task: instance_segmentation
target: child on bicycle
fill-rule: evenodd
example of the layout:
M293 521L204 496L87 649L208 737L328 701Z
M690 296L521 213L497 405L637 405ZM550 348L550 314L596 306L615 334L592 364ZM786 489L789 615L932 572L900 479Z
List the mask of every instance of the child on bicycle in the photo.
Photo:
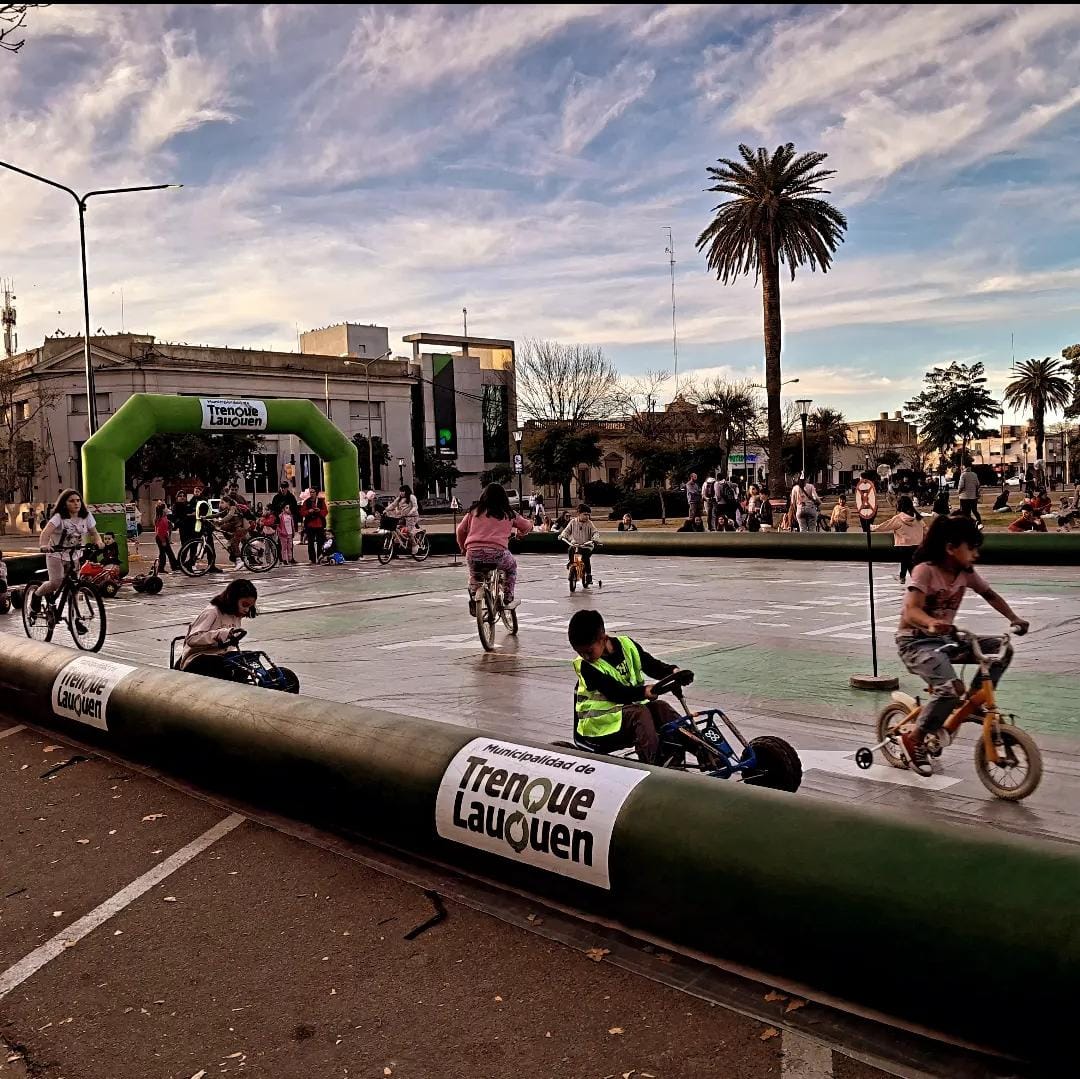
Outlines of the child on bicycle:
M568 626L568 640L579 656L573 663L578 678L575 694L575 729L577 738L597 752L605 753L634 745L640 760L652 764L659 763L660 751L659 729L668 723L680 719L679 715L668 703L653 696L653 687L645 684L644 675L658 679L665 678L680 669L652 656L629 636L608 636L601 612L582 609L573 615Z
M965 687L954 668L953 661L966 662L971 658L963 645L946 654L940 649L949 644L955 617L968 586L1013 625L1018 636L1026 633L1030 622L1020 617L974 568L984 536L973 518L965 516L938 516L930 526L916 556L916 564L910 578L896 639L899 655L908 670L924 679L933 692L917 718L915 730L902 733L903 746L914 772L923 777L933 774L924 744L926 734L938 730L958 706ZM987 653L1001 652L1000 637L979 637L979 646ZM991 679L995 687L1008 664L1005 658L991 666ZM982 681L979 673L972 684L974 689Z
M477 502L471 507L457 527L456 534L458 546L466 558L469 570L469 610L471 615L476 616L476 593L482 586L483 575L491 568L501 569L505 576L504 608L511 609L518 607L520 602L515 595L517 572L517 563L507 547L512 534L524 536L533 529L532 522L511 509L506 491L500 483L491 483L485 488Z
M72 548L81 548L89 544L101 546L101 538L97 531L96 520L87 508L80 494L73 489L65 489L58 498L55 511L48 519L40 535L39 548L46 553L45 560L49 578L34 589L32 600L32 610L39 609L43 598L54 594L63 583L65 573L64 556L56 550L68 551Z
M599 536L599 532L591 520L591 508L585 504L580 504L576 516L570 520L560 533L558 537L560 541L568 543L570 547L567 569L572 568L575 551L580 554L585 570L585 587L592 585L592 570L591 559L593 548Z

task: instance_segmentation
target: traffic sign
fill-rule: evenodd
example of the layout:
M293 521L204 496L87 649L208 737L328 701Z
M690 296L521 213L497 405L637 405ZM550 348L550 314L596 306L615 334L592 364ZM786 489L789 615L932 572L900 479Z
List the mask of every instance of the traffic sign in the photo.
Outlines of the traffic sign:
M513 470L515 474L523 474L523 458L521 454L513 454Z
M860 479L855 487L856 509L861 519L866 522L871 522L875 519L877 512L877 488L871 480Z
M453 496L451 500L451 509L455 511L460 510L460 504L456 496Z

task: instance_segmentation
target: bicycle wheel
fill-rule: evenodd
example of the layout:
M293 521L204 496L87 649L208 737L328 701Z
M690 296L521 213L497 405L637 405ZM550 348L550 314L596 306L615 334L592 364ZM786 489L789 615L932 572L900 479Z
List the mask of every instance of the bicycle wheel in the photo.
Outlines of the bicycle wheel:
M1002 764L987 759L983 737L979 737L975 747L975 764L978 777L985 787L997 797L1005 800L1018 801L1030 795L1039 785L1042 775L1042 764L1040 751L1031 736L1021 729L1010 725L1004 725L1000 727L1001 754L1005 759Z
M278 551L276 545L266 537L256 536L247 539L243 544L240 552L242 561L249 571L253 573L259 573L268 571L274 567L278 560Z
M478 632L481 643L485 651L493 651L495 644L495 622L496 616L494 598L490 588L485 585L476 595L476 616Z
M387 533L384 540L383 544L378 553L378 559L379 563L384 565L389 563L393 556L393 550L394 538L392 533Z
M99 594L87 584L79 584L68 594L66 617L67 624L74 642L80 650L96 652L100 650L105 641L107 629L106 613L103 601Z
M423 561L430 555L430 543L426 533L423 529L416 531L415 540L412 547L412 557L417 561Z
M568 577L569 589L572 594L576 591L577 581L578 580L576 566L572 565L568 572Z
M34 595L39 585L27 585L24 591L22 605L22 620L24 630L28 638L44 643L51 641L55 627L55 609L42 600L39 607L35 612Z
M907 722L909 707L899 702L890 702L879 714L877 720L877 740L884 743L879 750L886 764L899 769L907 769L908 765L907 759L901 748L899 732Z
M211 565L206 542L201 538L197 538L186 543L179 549L178 560L181 571L186 575L192 577L199 577L207 573Z

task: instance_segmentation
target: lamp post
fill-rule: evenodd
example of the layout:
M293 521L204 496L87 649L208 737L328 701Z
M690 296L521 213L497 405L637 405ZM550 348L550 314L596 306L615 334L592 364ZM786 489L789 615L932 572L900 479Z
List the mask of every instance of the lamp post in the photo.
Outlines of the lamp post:
M403 457L399 457L397 462L399 467L399 481L401 486L404 486L404 478L403 471L405 463L405 459Z
M1005 440L1005 414L1004 406L1001 410L1001 452L1000 456L1001 476L1001 487L1004 492L1006 485Z
M371 415L370 376L370 364L388 359L392 354L392 350L388 350L382 356L365 361L353 359L344 361L344 366L358 365L364 367L366 390L367 414L367 451L369 470L369 482L373 490L375 486L374 479Z
M780 386L781 390L785 386L791 384L799 383L800 379L796 377L781 382ZM763 384L750 383L748 388L757 388L767 390L767 386ZM746 465L745 428L744 430L744 475ZM770 470L773 466L770 461Z
M90 320L86 252L85 223L86 202L92 196L128 193L183 187L179 184L165 184L94 190L81 196L67 186L6 162L0 161L0 166L68 193L75 201L78 207L84 318L84 359L88 412L88 429L91 436L97 431L96 397L90 347Z
M802 465L801 474L805 479L806 473L806 440L807 424L810 407L813 402L809 399L799 399L797 403L801 420L802 430Z
M523 433L522 429L517 429L514 433L517 449L517 460L515 463L515 469L517 472L519 503L518 510L519 514L523 507L522 477L523 467L522 447Z

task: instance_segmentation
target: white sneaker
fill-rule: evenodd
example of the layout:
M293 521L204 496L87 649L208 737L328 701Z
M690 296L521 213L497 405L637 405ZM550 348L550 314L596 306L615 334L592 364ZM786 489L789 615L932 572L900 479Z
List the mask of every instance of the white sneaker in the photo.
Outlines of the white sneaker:
M246 569L245 565L242 560L237 560L234 566L234 570L241 571Z
M515 597L508 600L504 600L504 609L511 610L518 608L521 602L519 598Z

